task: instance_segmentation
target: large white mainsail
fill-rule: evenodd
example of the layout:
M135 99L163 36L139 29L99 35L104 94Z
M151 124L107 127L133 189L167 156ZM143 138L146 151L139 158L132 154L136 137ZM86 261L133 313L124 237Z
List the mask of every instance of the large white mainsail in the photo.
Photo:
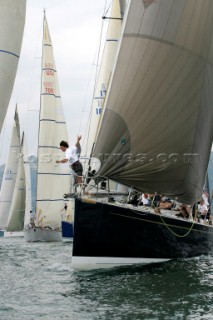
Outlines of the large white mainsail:
M192 203L200 198L205 178L213 138L212 79L213 18L213 4L212 0L184 1L145 1L135 0L129 2L126 10L123 33L120 41L119 50L106 101L106 105L95 149L93 155L99 158L102 164L99 174L135 188L141 191L156 192L178 197L181 202Z
M37 182L36 211L37 221L42 221L39 226L57 229L61 227L61 217L60 212L64 205L63 194L70 191L70 170L62 166L54 165L59 156L59 144L61 140L68 140L68 136L59 89L57 74L54 58L52 44L47 23L46 16L44 13L43 38L41 87L41 92L39 126L38 157Z
M21 153L19 154L18 161L18 167L15 185L11 201L11 205L8 218L6 230L9 231L22 231L24 226L25 204L25 180L24 165L23 148L24 138L24 134L22 135L21 148Z
M11 95L15 79L21 48L25 21L26 4L26 0L0 0L0 98L0 133L2 128L2 127Z
M19 160L19 156L21 151L20 140L20 130L18 113L16 108L14 117L14 121L11 140L7 160L5 167L2 183L0 197L0 227L4 229L7 227L7 223L11 205L12 198L14 190L16 179L18 167Z

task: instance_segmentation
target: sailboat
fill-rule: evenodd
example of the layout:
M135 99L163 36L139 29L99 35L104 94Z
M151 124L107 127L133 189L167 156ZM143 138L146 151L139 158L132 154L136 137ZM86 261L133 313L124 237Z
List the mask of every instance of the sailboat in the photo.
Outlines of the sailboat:
M191 207L200 200L205 180L212 144L213 132L212 86L213 4L212 0L182 0L157 0L128 0L122 24L122 29L112 73L105 98L103 110L93 149L92 156L100 161L100 169L96 172L94 181L97 183L102 179L115 181L138 193L161 194ZM174 210L162 210L157 215L153 207L138 207L110 196L106 200L85 195L75 199L74 234L72 260L72 267L79 270L98 268L107 268L122 265L158 263L178 258L188 258L210 253L213 247L213 227L193 220L177 217Z
M24 167L23 152L24 138L24 134L22 135L21 144L21 153L19 154L18 161L18 165L16 179L15 183L12 197L11 202L7 224L5 235L6 236L24 236L23 233L24 222L25 210L25 199L26 195L25 190L25 176Z
M25 23L26 5L26 0L20 0L18 1L14 0L10 1L6 0L1 0L0 3L0 71L0 98L1 96L0 105L0 133L4 121L8 106L12 92L16 74L19 60L22 42L24 27Z
M27 242L42 241L61 241L61 211L64 206L64 201L63 194L70 190L70 168L62 165L55 165L56 161L60 156L59 144L61 140L68 140L66 124L64 116L59 88L56 68L53 53L52 43L49 31L45 12L44 11L43 29L41 82L40 105L39 127L38 144L38 152L37 157L38 161L37 170L36 203L36 209L34 223L29 225L24 231L25 238Z
M23 218L22 216L24 203L22 200L18 209L16 201L18 193L20 196L22 192L21 190L24 188L24 181L22 157L22 150L23 138L20 144L20 128L18 112L16 107L14 115L14 120L11 140L8 154L7 161L5 167L1 189L0 198L0 228L4 231L4 235L6 235L8 231L10 235L14 235L14 231L17 232L22 231L23 228L21 226L23 222ZM12 223L12 219L13 221L15 216L15 221L16 222Z

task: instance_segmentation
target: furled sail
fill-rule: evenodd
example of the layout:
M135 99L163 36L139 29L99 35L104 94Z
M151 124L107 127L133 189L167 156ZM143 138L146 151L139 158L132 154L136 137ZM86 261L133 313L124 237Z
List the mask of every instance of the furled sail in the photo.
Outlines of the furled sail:
M18 166L16 179L13 193L11 201L11 205L8 218L6 230L9 231L22 231L24 226L25 204L25 181L24 164L23 151L24 135L23 133L21 144L21 153L19 154L18 161Z
M181 202L192 203L200 198L206 174L213 137L213 97L212 93L213 83L212 71L213 54L213 0L165 0L151 1L131 0L126 9L123 31L119 45L119 49L113 73L105 101L105 107L97 140L93 155L101 160L102 165L99 174L142 191L155 192L178 197Z
M11 140L8 154L7 161L5 167L2 183L0 197L0 228L6 228L11 205L12 198L14 190L16 180L19 161L19 156L21 151L20 140L20 130L18 113L16 108L14 117L14 121Z
M42 220L42 225L56 228L60 227L61 221L60 211L64 206L63 194L69 192L70 188L70 170L61 165L56 166L55 163L59 156L59 144L61 140L68 140L67 131L58 84L57 73L54 58L52 44L45 14L44 14L43 37L42 64L40 110L39 123L38 159L37 180L36 211L36 216L38 219L38 215Z
M0 98L0 133L2 128L3 123L7 110L11 95L15 79L21 48L24 28L25 22L26 0L0 0Z

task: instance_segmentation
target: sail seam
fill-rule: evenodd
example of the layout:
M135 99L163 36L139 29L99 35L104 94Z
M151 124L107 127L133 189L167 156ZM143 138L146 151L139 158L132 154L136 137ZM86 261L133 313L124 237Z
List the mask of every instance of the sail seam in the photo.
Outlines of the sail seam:
M0 52L4 53L15 56L15 57L19 58L20 56L12 52L5 50L0 50Z

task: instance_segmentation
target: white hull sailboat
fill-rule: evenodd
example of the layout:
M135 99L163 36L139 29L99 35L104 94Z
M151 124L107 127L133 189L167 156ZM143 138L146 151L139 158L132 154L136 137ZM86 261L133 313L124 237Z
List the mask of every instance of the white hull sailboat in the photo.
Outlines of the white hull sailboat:
M61 211L64 206L64 200L63 195L70 191L70 167L56 164L56 160L60 157L59 145L61 140L68 140L67 130L61 100L58 83L57 72L54 59L52 44L49 32L45 13L44 12L43 35L42 60L41 87L40 109L39 126L38 149L38 157L36 196L36 209L34 222L25 227L24 232L26 241L61 241Z
M62 241L61 230L54 230L51 228L52 229L37 227L39 228L33 227L29 228L24 230L24 236L26 241L29 242L43 242L41 241L48 242L55 242Z
M1 96L0 105L0 133L4 121L8 106L12 92L16 74L19 60L22 42L24 27L25 23L26 5L26 0L1 0L0 3L0 71L0 98Z
M24 227L25 204L25 197L26 199L25 190L25 179L24 166L23 151L24 135L22 136L21 147L21 152L19 156L18 163L17 174L13 193L11 201L11 203L7 224L6 231L13 232L22 232Z
M16 231L18 232L14 231L16 232L8 231L4 231L4 237L9 238L23 238L24 236L24 232L22 231Z
M212 80L213 12L213 2L209 0L157 0L130 0L127 5L115 63L104 103L104 107L93 150L92 156L97 157L101 164L100 169L96 174L96 182L100 181L100 177L113 180L128 187L138 193L162 194L186 204L191 207L200 200L207 170L213 137ZM213 246L213 229L211 225L199 223L196 219L196 210L194 220L176 217L177 211L162 210L160 214L155 212L154 208L140 207L114 200L108 201L86 195L75 200L74 235L72 261L73 268L79 269L106 268L120 265L156 263L178 258L187 258L211 253Z

